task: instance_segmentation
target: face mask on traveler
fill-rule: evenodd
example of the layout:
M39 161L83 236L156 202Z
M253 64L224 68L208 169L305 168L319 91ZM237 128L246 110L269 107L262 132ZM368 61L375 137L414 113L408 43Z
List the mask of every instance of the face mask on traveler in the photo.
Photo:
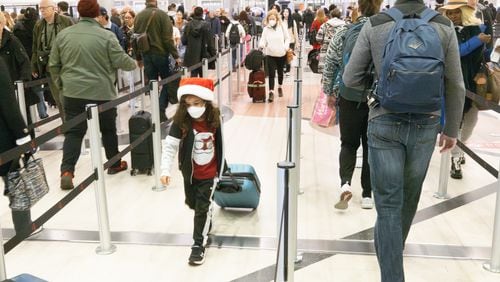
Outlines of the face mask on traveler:
M205 106L198 107L196 106L189 106L187 110L189 114L192 118L197 119L201 117L204 113L206 108L205 107Z
M272 27L276 26L276 20L269 20L270 27L271 25Z

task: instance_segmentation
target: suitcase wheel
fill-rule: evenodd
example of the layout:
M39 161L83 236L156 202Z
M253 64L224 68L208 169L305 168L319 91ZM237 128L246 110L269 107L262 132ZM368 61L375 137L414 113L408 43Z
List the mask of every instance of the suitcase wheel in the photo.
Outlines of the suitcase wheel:
M152 174L152 169L146 169L146 174L149 176L153 175Z
M138 172L138 170L137 169L133 169L130 171L130 175L132 176L136 176Z

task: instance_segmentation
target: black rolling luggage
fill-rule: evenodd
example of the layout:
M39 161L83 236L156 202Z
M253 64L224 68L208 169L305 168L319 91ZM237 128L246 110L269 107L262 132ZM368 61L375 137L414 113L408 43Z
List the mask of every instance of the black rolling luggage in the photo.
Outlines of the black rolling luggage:
M134 176L138 173L150 175L152 174L153 162L153 150L152 137L150 134L146 139L131 151L131 175ZM142 134L152 127L152 123L151 114L145 111L137 111L129 120L129 138L131 143L138 139Z

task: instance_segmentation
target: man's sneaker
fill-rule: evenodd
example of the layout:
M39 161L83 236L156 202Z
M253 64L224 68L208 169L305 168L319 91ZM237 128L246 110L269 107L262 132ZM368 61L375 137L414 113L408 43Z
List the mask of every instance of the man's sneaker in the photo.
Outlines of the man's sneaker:
M195 245L190 249L192 249L191 254L189 258L189 264L194 265L200 265L204 263L205 257L205 248L201 246Z
M110 175L116 174L122 171L127 170L128 166L127 162L122 160L119 166L113 167L108 168L107 174L108 173Z
M74 178L74 174L73 173L68 171L64 171L61 175L61 177L60 186L62 190L69 190L74 188L74 186L72 180Z
M451 167L450 176L455 179L462 179L461 165L461 161L460 158L454 158L452 157L451 163L452 161Z
M348 208L348 203L352 197L352 194L350 190L350 185L347 183L341 187L341 193L339 202L333 206L337 209L339 209L344 210Z
M361 204L361 208L366 209L372 209L374 206L374 202L372 198L368 197L364 197L363 199L362 197Z

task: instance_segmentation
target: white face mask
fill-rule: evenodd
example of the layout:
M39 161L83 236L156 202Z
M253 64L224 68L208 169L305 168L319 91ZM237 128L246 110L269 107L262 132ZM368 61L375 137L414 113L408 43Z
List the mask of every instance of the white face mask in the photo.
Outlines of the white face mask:
M273 27L276 25L276 20L269 20L269 25Z
M192 118L197 119L201 117L204 113L206 109L205 106L199 106L201 107L193 106L189 106L187 110L189 114Z

